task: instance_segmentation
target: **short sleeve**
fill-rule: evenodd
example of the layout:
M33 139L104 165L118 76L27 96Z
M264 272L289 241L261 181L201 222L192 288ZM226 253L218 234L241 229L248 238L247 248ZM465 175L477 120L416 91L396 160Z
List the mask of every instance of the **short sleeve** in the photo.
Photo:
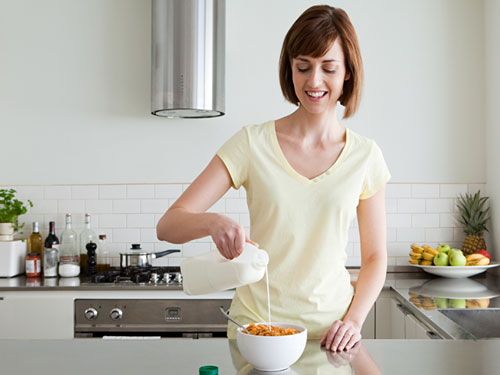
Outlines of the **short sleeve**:
M239 189L241 185L243 185L247 178L248 174L248 168L250 161L250 149L248 132L246 128L243 128L235 134L223 144L217 152L217 154L223 161L231 177L234 189Z
M377 144L373 141L366 165L362 190L359 199L366 199L371 197L381 189L389 180L391 176L381 151Z

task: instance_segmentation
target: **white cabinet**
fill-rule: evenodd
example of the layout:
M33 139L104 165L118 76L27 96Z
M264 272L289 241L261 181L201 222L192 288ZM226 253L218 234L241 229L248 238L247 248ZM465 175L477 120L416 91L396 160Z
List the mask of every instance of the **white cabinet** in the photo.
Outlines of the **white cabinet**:
M405 339L431 339L428 333L429 331L426 327L411 314L407 314L405 317Z
M74 317L73 308L73 300L72 296L62 292L58 293L48 292L26 292L0 292L0 338L17 338L42 339L73 338L73 321Z
M361 335L363 339L375 339L375 305L374 305L368 314L361 330Z
M375 306L376 317L375 322L375 339L405 339L405 315L402 310L398 306L398 301L393 297L392 293L383 291L377 300Z

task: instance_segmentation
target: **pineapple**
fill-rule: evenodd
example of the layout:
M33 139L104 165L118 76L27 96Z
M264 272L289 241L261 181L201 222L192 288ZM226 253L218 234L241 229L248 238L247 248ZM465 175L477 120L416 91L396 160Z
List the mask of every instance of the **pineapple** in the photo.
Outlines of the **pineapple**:
M480 190L474 196L466 193L465 196L460 195L457 201L457 205L460 215L460 219L459 221L463 226L466 237L463 243L462 248L464 255L471 254L480 249L486 249L486 244L484 239L482 236L483 231L488 231L486 224L489 219L487 215L489 208L483 208L489 197L480 197Z

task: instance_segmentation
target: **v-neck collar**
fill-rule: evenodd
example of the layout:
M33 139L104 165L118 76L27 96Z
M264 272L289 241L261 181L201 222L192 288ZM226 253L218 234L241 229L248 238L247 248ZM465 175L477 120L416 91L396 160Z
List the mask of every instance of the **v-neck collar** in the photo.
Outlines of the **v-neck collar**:
M319 183L325 180L334 173L334 172L343 161L350 145L350 138L351 140L350 130L346 127L346 139L345 144L335 162L323 173L315 177L310 179L299 173L290 165L279 144L276 131L275 120L270 121L268 126L272 145L277 157L279 158L286 171L295 179L303 184L310 185Z

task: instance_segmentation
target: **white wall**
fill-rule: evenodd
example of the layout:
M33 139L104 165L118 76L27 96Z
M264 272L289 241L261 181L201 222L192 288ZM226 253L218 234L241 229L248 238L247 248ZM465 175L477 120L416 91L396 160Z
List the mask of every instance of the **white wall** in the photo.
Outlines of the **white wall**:
M486 54L485 62L486 88L485 102L486 104L486 120L487 150L486 154L487 162L487 192L490 198L491 215L492 219L489 226L490 230L491 248L495 253L494 259L500 259L500 246L494 244L500 243L500 172L498 162L500 159L500 111L499 107L500 89L500 73L498 69L500 65L500 0L485 0L485 48Z
M293 109L281 98L277 74L278 58L283 37L291 24L308 5L327 3L346 9L358 32L366 68L366 90L359 115L345 124L361 133L376 139L383 149L393 176L392 182L485 182L485 164L483 46L483 2L474 0L353 1L263 0L227 0L227 115L222 118L206 120L167 120L150 115L150 49L151 1L125 0L22 0L0 0L0 158L11 161L1 172L0 185L19 184L74 184L191 182L223 142L243 125L280 117Z

